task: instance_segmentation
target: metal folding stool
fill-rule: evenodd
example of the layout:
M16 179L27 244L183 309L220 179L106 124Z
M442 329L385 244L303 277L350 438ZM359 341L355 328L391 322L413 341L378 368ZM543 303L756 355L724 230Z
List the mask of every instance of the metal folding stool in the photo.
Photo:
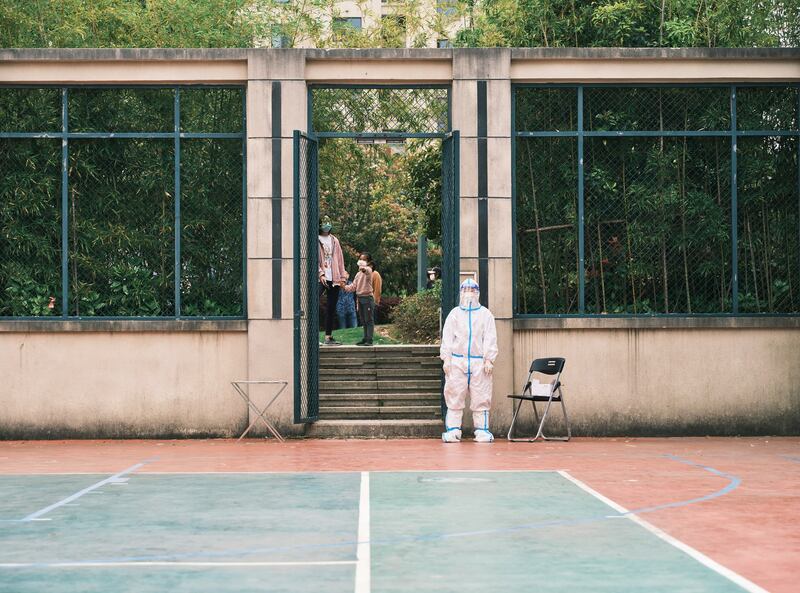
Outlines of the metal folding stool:
M563 394L560 378L565 364L565 358L542 358L534 360L531 364L526 382L521 394L508 395L507 397L513 400L518 400L518 404L514 404L514 411L507 437L509 441L533 442L539 439L548 440L568 441L571 437L571 429ZM535 421L538 426L536 434L531 438L516 438L513 433L519 413L522 408L524 401L530 401L533 409ZM544 434L544 427L553 402L560 402L566 427L566 436L548 436ZM548 386L547 395L533 393L532 384L532 376L534 372L554 377L552 382L543 384ZM540 419L535 402L546 402L545 409Z
M231 382L234 388L247 404L249 409L256 413L256 417L237 440L241 441L260 419L265 424L267 428L278 441L284 442L284 438L280 434L275 427L265 416L267 410L281 394L287 386L288 382L284 380L242 380ZM277 392L262 410L259 410L249 397L249 390L243 389L242 385L251 385L254 384L267 384L282 385Z

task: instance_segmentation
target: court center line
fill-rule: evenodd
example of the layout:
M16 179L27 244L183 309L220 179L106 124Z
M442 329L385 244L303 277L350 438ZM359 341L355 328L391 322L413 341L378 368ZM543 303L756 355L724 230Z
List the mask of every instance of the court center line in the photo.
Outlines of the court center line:
M749 580L724 566L687 544L677 539L635 514L646 510L631 511L606 497L563 470L558 470L559 474L583 490L618 512L624 517L639 525L666 542L685 553L703 565L731 581L751 593L768 593L766 590ZM722 473L712 468L700 466L716 473ZM677 461L686 462L679 458L672 456L667 456ZM661 505L666 508L671 505ZM690 462L689 465L697 465Z
M96 490L107 484L123 479L127 475L155 460L155 458L151 458L136 464L124 470L90 486L63 499L31 514L19 520L21 522L25 522L39 520L44 515L81 497L88 493Z
M107 562L67 562L42 564L38 563L0 563L0 569L23 568L73 568L106 567L220 567L290 567L351 565L356 564L355 560L343 560L341 561L233 561L228 562L222 561L217 562L209 561L175 561Z
M361 472L360 496L357 540L358 542L356 555L357 561L355 579L355 593L371 593L371 564L370 529L370 477L369 472Z

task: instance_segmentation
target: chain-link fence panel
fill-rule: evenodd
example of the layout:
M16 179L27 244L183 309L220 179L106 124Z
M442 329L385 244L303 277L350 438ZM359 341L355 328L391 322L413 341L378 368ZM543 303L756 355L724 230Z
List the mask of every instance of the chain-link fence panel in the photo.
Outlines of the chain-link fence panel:
M745 313L800 313L800 184L798 164L798 137L739 137L738 142L738 247L739 311Z
M566 131L577 130L578 125L577 108L577 88L525 88L516 89L515 96L515 106L514 121L515 129L521 131Z
M129 137L133 135L168 134L175 132L175 99L182 100L181 130L201 134L223 133L241 135L244 128L244 91L240 88L9 88L0 88L0 132L31 134L29 138L0 139L0 219L3 240L0 245L0 316L37 316L48 315L121 317L190 316L242 316L244 312L243 229L243 140L183 139L185 160L180 172L184 187L183 212L186 251L180 269L187 274L180 288L186 303L185 311L176 310L175 173L175 138ZM62 141L33 137L40 132L62 134L63 93L66 93L68 134L97 134L95 138L67 136L67 234L62 238ZM68 286L68 308L63 312L61 288L65 280ZM66 278L62 278L62 244L67 245Z
M530 314L562 314L577 313L579 304L577 198L578 163L576 138L519 138L516 147L516 269L517 313Z
M233 133L242 132L244 127L243 114L244 92L238 88L201 88L197 89L180 89L180 126L182 132L199 133Z
M69 146L69 232L68 236L69 316L169 316L174 315L174 147L172 139L138 139L109 139L71 140Z
M9 88L0 88L0 132L60 132L62 127L62 89L48 88Z
M730 129L730 87L589 87L584 90L584 129L588 131L657 131L661 130L724 131Z
M244 315L243 234L242 176L243 142L238 139L183 139L181 143L181 262L180 271L182 316L240 316Z
M592 138L586 140L585 228L586 313L649 314L681 314L731 312L730 142L721 138Z
M70 132L172 132L174 128L174 89L87 88L85 89L68 89L68 119Z
M0 316L38 316L61 315L61 293L61 140L24 138L26 139L0 139Z
M320 286L318 279L318 253L317 240L319 229L318 181L319 177L318 145L316 140L295 132L293 157L295 174L294 199L293 203L296 212L294 246L294 332L295 364L294 421L297 423L315 421L319 415L319 318Z
M346 87L312 89L313 117L313 128L315 132L362 133L400 132L407 133L446 133L449 129L449 109L448 88L366 88Z
M797 130L800 125L800 89L796 86L725 86L700 87L583 87L584 153L584 186L579 189L577 181L566 177L545 190L545 198L552 198L564 208L572 202L568 195L555 198L563 184L584 192L584 248L585 314L689 314L740 313L795 314L800 308L800 177ZM516 137L517 314L570 313L572 307L552 307L550 272L551 254L541 231L554 223L535 221L545 206L534 188L543 185L570 161L566 155L545 163L546 145L578 142L577 138ZM516 130L528 132L576 131L573 106L578 107L577 88L520 88L515 92ZM736 198L732 189L731 107L734 89L738 130L781 133L768 136L738 136ZM733 303L734 224L737 238L737 309ZM648 136L633 134L660 131L682 133ZM737 221L731 221L731 204L737 200ZM693 133L718 132L720 136L700 136ZM532 215L534 233L525 233Z
M780 87L737 87L736 96L737 129L742 130L798 130L799 113L798 96L800 88Z

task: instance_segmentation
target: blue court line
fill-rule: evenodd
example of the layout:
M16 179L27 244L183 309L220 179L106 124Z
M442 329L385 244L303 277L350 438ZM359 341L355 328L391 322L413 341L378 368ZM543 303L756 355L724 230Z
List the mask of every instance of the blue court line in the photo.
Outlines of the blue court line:
M560 526L574 526L600 522L616 518L650 513L669 508L679 508L721 497L736 489L741 483L740 477L673 455L663 455L664 458L704 470L729 481L725 487L706 495L689 499L631 510L625 513L612 514L608 512L598 515L575 519L550 520L536 523L522 524L512 527L471 531L431 534L420 536L410 536L381 540L350 540L339 542L237 549L209 552L197 552L121 557L70 562L71 566L106 564L125 562L170 561L177 562L188 559L239 556L292 551L301 551L331 549L361 544L380 545L392 545L487 535L499 535ZM56 562L23 564L12 568L41 568L56 567L64 561Z
M786 455L779 455L782 457L788 460L792 461L796 463L800 463L800 456Z
M81 497L86 494L107 484L122 481L123 477L156 460L155 457L143 461L71 495L57 502L17 520L11 520L11 522L26 522L39 520L44 515Z

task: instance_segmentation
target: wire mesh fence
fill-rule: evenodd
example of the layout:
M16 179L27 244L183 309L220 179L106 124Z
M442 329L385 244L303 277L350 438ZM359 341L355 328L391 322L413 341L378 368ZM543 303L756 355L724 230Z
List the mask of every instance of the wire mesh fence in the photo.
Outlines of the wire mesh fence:
M724 141L717 138L590 138L586 145L585 242L586 312L601 314L612 313L650 314L731 312L730 229L730 152Z
M515 95L516 314L568 314L652 315L657 314L800 314L800 164L798 160L800 90L797 86L714 87L595 87L517 88ZM576 111L582 104L582 129ZM732 131L735 113L738 133Z
M576 138L529 138L519 139L516 152L517 192L516 213L517 251L516 264L518 308L521 312L541 314L578 313L578 239L576 183L578 171Z
M174 145L170 139L76 139L70 142L68 209L68 260L69 316L170 316L175 314L174 293Z
M313 130L317 132L366 133L396 132L430 134L445 134L449 129L449 101L447 88L404 88L318 87L312 89L313 119Z
M738 139L738 244L739 310L745 313L800 312L800 198L798 194L798 176L792 178L791 171L798 172L798 137L748 137Z
M244 94L242 88L119 88L29 88L1 87L0 96L0 317L107 317L244 316L243 231ZM218 134L224 138L203 138L203 134ZM191 132L191 137L181 137L180 130Z
M0 316L43 316L60 315L62 306L61 263L61 141L49 139L0 139L0 290Z
M188 139L181 142L182 159L181 164L181 314L192 316L242 316L244 299L242 233L242 141L225 139Z
M711 131L716 130L728 130L730 126L730 89L725 87L591 87L584 90L584 128L588 131L612 130L617 131L671 130Z
M318 187L318 145L316 140L295 132L294 161L295 174L294 205L298 215L295 221L295 272L294 276L295 312L294 326L295 354L295 404L294 414L296 423L315 421L319 415L319 347L319 293L317 240L319 224Z

